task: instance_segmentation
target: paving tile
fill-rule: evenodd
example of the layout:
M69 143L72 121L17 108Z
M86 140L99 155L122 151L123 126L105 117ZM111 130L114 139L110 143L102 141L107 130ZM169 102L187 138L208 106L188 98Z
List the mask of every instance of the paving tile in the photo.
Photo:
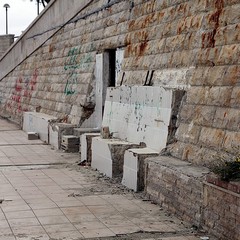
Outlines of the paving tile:
M30 203L29 205L31 209L35 210L40 209L44 209L55 208L58 206L53 202L44 202L46 203L42 202L44 203Z
M98 220L95 215L91 214L74 214L70 215L67 215L67 217L71 223L79 223L89 221L96 221Z
M16 235L16 239L19 240L36 240L34 239L39 240L50 240L50 237L46 234L40 234L30 235L26 234L28 235Z
M81 207L75 206L77 207L64 207L60 209L64 212L64 214L68 216L68 215L79 214L91 214L91 211L85 206L79 206Z
M77 231L69 231L65 232L58 232L49 234L49 236L55 240L64 240L62 239L66 240L64 239L69 240L75 240L84 239L84 238L81 233L80 233Z
M28 226L36 226L40 225L39 220L38 222L37 218L22 218L20 219L9 219L8 221L11 227L15 227Z
M0 240L16 240L15 236L11 234L3 236L0 235Z
M133 225L137 226L134 224L129 220L123 216L121 215L111 215L113 216L109 216L104 218L99 218L101 222L105 224L106 226L110 228L111 227L119 227L124 226Z
M87 196L83 197L77 197L77 199L78 199L83 203L85 204L83 205L90 206L105 205L109 205L109 202L108 202L100 197L98 196Z
M12 235L12 231L10 227L6 227L8 228L0 228L0 237L2 237L8 235Z
M141 228L135 225L131 224L127 225L129 226L121 226L113 227L109 228L110 230L116 234L126 234L139 232L141 229Z
M0 229L4 228L8 228L9 226L9 225L6 219L1 219L0 222Z
M66 224L61 224L47 225L43 225L43 226L47 233L52 234L50 233L63 232L76 231L76 229L73 224L69 223L64 223Z
M88 221L90 222L83 221L83 222L75 224L73 225L79 230L88 230L106 228L106 225L99 221Z
M56 205L59 207L75 207L81 206L85 205L81 202L77 200L73 199L69 199L67 200L61 200L55 201Z
M48 216L38 217L39 222L43 225L53 225L65 223L69 223L69 221L66 217L62 215L57 215L59 216Z
M91 212L92 213L97 216L101 216L100 215L102 216L107 214L108 215L110 214L111 215L115 213L116 215L117 211L114 207L107 205L109 206L105 205L99 205L97 206L88 206L88 207Z
M155 222L151 223L143 223L145 222L138 224L136 225L141 228L143 231L152 232L156 232L154 231L161 232L176 232L175 229L172 228L168 225L164 223Z
M29 218L33 218L35 217L34 213L30 210L26 210L28 211L20 211L8 212L4 213L6 214L6 218L9 219L14 219Z
M3 211L6 212L10 212L21 211L30 210L30 207L26 204L23 204L19 205L5 205L1 206Z
M59 216L63 215L63 212L58 208L52 208L48 209L37 209L33 210L34 214L38 217L51 216Z
M42 234L46 234L46 232L43 227L39 225L40 226L14 226L13 225L12 230L15 235L33 235Z
M102 228L100 229L87 229L79 230L80 233L86 238L96 238L115 236L116 234L107 228Z

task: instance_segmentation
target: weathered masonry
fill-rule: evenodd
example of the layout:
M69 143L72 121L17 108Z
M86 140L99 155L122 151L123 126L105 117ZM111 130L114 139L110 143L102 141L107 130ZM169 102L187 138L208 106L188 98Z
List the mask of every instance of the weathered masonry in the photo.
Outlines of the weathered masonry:
M21 123L23 112L34 111L53 116L56 121L70 123L83 128L99 128L107 123L112 136L131 143L131 146L121 145L122 157L131 159L132 163L143 163L148 172L144 177L144 182L139 182L154 199L186 219L193 221L197 225L207 227L221 239L238 239L240 233L239 192L224 191L205 181L205 177L208 172L207 166L216 156L226 151L233 152L240 142L240 0L70 0L53 0L45 10L8 51L0 58L0 114ZM128 170L133 166L126 163L120 166L111 160L110 164L123 172L123 183L132 177L133 171ZM93 137L93 147L100 143L115 149L121 146L100 137ZM220 198L229 199L222 210L219 204L214 208L212 191ZM98 166L97 159L100 153L95 151L93 155L93 165ZM146 152L154 158L141 161ZM166 147L164 156L153 157ZM105 164L112 157L109 152L110 157L102 156ZM114 169L107 166L105 170L111 175ZM124 118L119 117L117 113L118 109L124 114ZM138 90L140 95L134 95Z
M14 35L8 34L10 35L0 35L0 57L2 56L14 41Z

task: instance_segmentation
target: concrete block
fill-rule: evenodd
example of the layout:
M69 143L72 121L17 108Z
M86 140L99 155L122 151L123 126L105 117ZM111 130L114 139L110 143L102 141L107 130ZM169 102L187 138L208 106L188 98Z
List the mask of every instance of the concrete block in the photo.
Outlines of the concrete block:
M29 132L27 133L28 137L28 140L35 140L39 139L39 137L38 133L34 132Z
M63 136L62 138L61 149L66 150L64 151L74 152L78 152L79 150L79 137L77 137L73 135L69 135L67 136Z
M73 135L74 129L75 126L76 128L76 125L64 123L50 123L49 126L49 144L53 146L57 149L59 149L61 148L62 136L67 135Z
M62 136L62 138L61 149L67 152L78 152L79 150L79 137L73 135L69 135L67 136Z
M85 133L80 136L80 141L81 145L80 146L81 158L81 162L86 161L87 166L88 165L91 165L92 159L92 138L99 136L100 136L100 133Z
M91 164L92 168L96 169L103 173L110 178L122 175L123 171L124 154L127 149L132 148L136 148L138 145L124 141L123 141L116 139L103 139L99 137L96 137L92 139L92 162Z
M51 116L46 114L35 112L24 112L23 119L23 131L28 132L36 132L39 134L39 138L47 143L49 143L49 129L48 131L49 126L49 122L52 120L56 120L56 117Z
M149 157L157 156L159 153L151 149L147 148L140 148L136 149L129 149L125 151L124 158L123 175L122 184L135 191L135 192L143 190L145 185L145 178L146 180L145 173L145 160L148 156Z

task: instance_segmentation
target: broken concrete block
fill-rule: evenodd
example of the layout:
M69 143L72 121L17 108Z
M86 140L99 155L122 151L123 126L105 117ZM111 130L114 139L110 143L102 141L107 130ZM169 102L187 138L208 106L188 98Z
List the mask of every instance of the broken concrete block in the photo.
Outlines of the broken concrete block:
M100 137L96 137L92 139L92 162L91 164L92 168L96 169L103 173L107 176L112 178L113 177L122 176L123 170L123 166L124 154L127 149L131 148L135 148L139 146L139 145L116 139L103 139Z
M147 148L139 148L135 149L129 149L125 151L124 158L123 175L122 184L135 191L135 192L144 190L145 184L146 175L145 172L145 159L148 157L158 156L159 153L154 150Z
M35 132L29 132L27 133L28 135L28 140L35 140L39 139L39 134Z
M66 136L62 136L62 138L61 149L68 152L78 152L79 150L79 137L77 137L73 135L70 135Z
M73 135L73 130L76 125L65 123L51 123L50 121L49 126L49 143L57 149L60 149L61 147L62 140L62 136L67 135Z

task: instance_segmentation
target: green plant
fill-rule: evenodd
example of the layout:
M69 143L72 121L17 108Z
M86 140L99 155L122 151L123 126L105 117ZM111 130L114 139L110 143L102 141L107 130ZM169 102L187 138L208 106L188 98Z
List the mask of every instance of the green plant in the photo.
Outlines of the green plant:
M239 148L235 154L237 155L223 154L225 155L218 155L215 160L216 160L210 167L210 169L211 171L219 176L221 180L228 181L236 180L240 180L240 151Z

